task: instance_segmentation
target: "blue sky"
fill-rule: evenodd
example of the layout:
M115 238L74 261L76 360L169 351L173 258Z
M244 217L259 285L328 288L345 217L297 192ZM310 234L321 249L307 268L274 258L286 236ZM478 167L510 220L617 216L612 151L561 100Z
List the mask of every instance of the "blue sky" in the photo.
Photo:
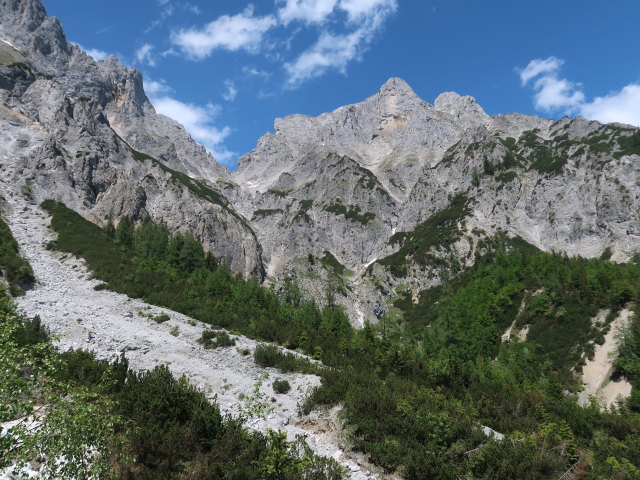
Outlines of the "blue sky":
M439 93L451 90L474 96L488 113L533 113L556 119L564 115L581 115L604 121L618 121L640 125L640 2L636 0L533 1L411 0L264 0L248 1L162 0L122 0L74 2L67 0L43 0L49 15L59 16L69 40L77 43L98 59L111 54L143 71L146 91L157 110L176 119L222 163L234 168L237 157L251 150L260 136L273 128L273 119L293 113L316 115L365 98L375 93L390 76L403 77L423 99L432 102Z

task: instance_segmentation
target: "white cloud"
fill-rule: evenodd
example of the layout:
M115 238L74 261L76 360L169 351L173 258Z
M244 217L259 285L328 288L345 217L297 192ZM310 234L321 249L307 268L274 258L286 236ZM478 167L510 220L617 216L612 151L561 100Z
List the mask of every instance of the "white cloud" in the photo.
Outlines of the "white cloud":
M170 117L183 125L185 129L195 140L203 145L214 157L220 163L229 165L236 153L228 151L223 142L230 133L231 129L227 126L220 128L215 125L215 120L220 111L220 107L210 103L204 106L182 102L170 96L171 89L163 81L144 80L144 88L157 113Z
M143 45L135 51L134 56L138 63L145 64L152 67L156 66L156 62L153 57L152 52L154 47L148 43Z
M531 61L524 69L520 70L520 75L521 83L524 87L532 78L545 73L555 73L564 62L564 61L553 56L546 59L536 59Z
M339 0L284 0L285 5L278 10L278 16L281 22L286 25L293 21L301 21L308 24L315 23L323 23L333 11Z
M640 84L629 84L619 91L611 93L604 97L596 97L592 102L581 105L581 114L587 118L597 120L604 123L617 122L640 126Z
M354 22L375 16L385 16L397 9L397 0L341 0L340 7L343 10L347 12L350 21Z
M145 93L150 97L154 97L171 92L172 90L163 80L159 81L155 81L151 79L143 78L143 84Z
M397 6L396 0L342 0L339 7L346 11L351 22L357 20L358 28L350 33L342 34L322 33L315 44L298 56L295 60L284 65L288 75L287 86L293 88L308 80L319 76L332 69L345 73L347 65L352 61L359 59L369 45L388 16L396 10Z
M348 35L334 35L327 33L322 34L316 44L306 51L301 54L294 62L285 64L285 69L289 75L287 82L289 86L295 86L307 80L320 76L329 69L336 69L341 72L345 73L347 64L358 56L358 48L362 40L363 33L360 29Z
M640 126L640 84L629 84L619 91L610 93L604 97L597 97L591 101L587 101L584 93L580 88L580 84L559 77L558 72L564 61L555 57L532 60L524 69L518 70L523 87L535 78L533 85L534 95L534 104L537 109L547 112L561 112L567 114L578 114L586 118L600 121L606 123L617 122Z
M241 69L244 74L256 77L261 77L266 79L270 77L271 73L267 71L258 69L254 67L250 67L246 66Z
M191 59L200 60L208 57L217 49L232 51L244 50L250 53L262 52L268 60L279 63L286 59L287 54L302 28L321 25L323 29L315 43L283 64L286 75L286 88L293 88L308 80L322 75L328 71L335 70L345 73L349 63L360 58L372 42L386 20L398 7L398 0L275 0L275 12L257 17L251 4L241 13L234 15L223 15L200 28L191 28L174 31L171 36L171 43ZM288 28L289 38L283 41L282 35L271 34L267 39L266 34L277 27ZM270 74L253 69L247 69L246 74L267 78ZM225 96L235 97L234 89L229 89ZM290 28L292 21L304 24ZM175 53L171 49L161 55Z
M201 15L202 11L199 6L194 4L187 3L183 5L183 8L192 13L196 15Z
M110 55L106 52L98 49L91 48L85 50L87 54L91 56L95 61L106 60L109 56Z
M236 87L235 88L235 83L231 80L225 80L224 84L226 89L226 91L222 96L224 100L228 101L232 101L236 98L238 91Z
M555 110L563 110L567 113L573 113L584 101L585 97L582 91L578 90L579 86L565 79L558 78L554 75L545 75L537 80L534 85L536 92L534 96L536 108L547 112L551 112Z
M86 48L82 46L83 45L77 43L71 42L72 43L76 45L82 50L90 56L96 61L105 60L109 57L109 53L98 49L90 48Z
M261 17L253 17L253 6L249 6L242 13L231 16L223 15L199 29L194 28L179 31L172 34L171 38L172 42L181 48L186 54L195 59L203 59L207 57L216 49L226 49L232 51L243 49L250 52L256 52L265 33L270 29L275 26L277 22L274 16L268 15Z

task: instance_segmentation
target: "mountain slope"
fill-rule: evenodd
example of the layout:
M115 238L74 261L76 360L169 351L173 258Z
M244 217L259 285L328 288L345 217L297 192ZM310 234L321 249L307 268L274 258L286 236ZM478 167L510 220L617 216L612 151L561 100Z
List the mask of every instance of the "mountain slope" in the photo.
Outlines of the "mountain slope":
M3 2L0 8L0 100L0 116L1 154L7 180L25 191L37 202L50 198L59 199L99 224L111 217L116 220L125 215L137 220L148 217L167 226L172 231L191 231L210 250L237 273L262 275L261 249L251 228L217 189L216 181L226 182L228 173L173 120L155 113L143 90L140 72L122 65L113 57L106 61L96 62L77 47L67 42L58 20L47 16L41 3L36 0Z
M470 265L479 242L501 233L520 237L542 249L595 258L610 249L615 259L628 260L640 247L640 224L637 183L640 179L640 130L629 126L615 124L605 125L579 118L555 121L517 114L488 116L473 99L450 92L441 94L432 105L418 98L404 81L392 77L373 97L313 118L295 114L275 121L275 133L262 136L254 150L239 160L239 170L232 176L241 188L234 201L255 226L264 249L267 272L276 279L294 275L318 301L322 299L324 290L332 288L331 273L321 272L310 262L303 262L308 253L321 258L327 251L354 275L342 279L345 288L338 288L337 301L349 309L352 318L374 320L387 310L386 304L398 285L417 292L439 283L443 277ZM461 195L466 199L466 210L453 226L434 225L433 216L446 209ZM442 226L450 236L444 241L415 243L420 236L442 237L437 230ZM310 277L320 277L324 282L307 282ZM413 245L402 243L412 237Z
M419 98L405 81L392 77L374 96L317 117L293 115L275 121L274 133L262 137L253 151L240 158L238 172L230 173L215 162L176 122L156 113L143 92L141 74L113 59L96 62L66 40L57 18L48 18L39 0L6 1L1 5L0 36L0 109L3 163L15 194L29 194L33 201L56 198L98 224L125 216L165 223L172 232L189 230L236 273L267 275L279 289L289 277L296 278L306 296L343 305L354 323L374 321L386 312L398 289L411 291L414 295L473 264L476 255L497 233L520 237L544 250L593 257L610 251L614 259L627 260L640 246L640 218L638 212L640 134L637 128L614 124L605 125L580 118L555 121L517 114L488 116L473 98L446 91L431 104ZM440 222L462 197L465 205L459 216Z

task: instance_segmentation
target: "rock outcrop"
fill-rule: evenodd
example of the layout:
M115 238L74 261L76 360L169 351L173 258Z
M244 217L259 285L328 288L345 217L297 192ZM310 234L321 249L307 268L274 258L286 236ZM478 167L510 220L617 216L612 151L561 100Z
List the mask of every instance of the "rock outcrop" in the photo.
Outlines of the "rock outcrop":
M502 234L517 236L544 250L594 258L610 248L614 259L626 260L640 248L640 217L638 213L638 182L640 178L640 130L629 126L615 124L605 125L579 118L556 121L517 114L488 116L473 98L450 92L441 94L432 105L418 98L403 80L392 78L374 95L360 103L339 108L314 118L295 114L275 121L275 132L262 137L253 151L240 159L238 171L232 175L240 188L235 200L239 208L252 222L265 249L265 262L269 275L277 279L293 275L318 300L331 288L355 321L372 320L384 313L398 286L415 294L440 282L443 274L453 274L472 263L478 242ZM427 245L431 262L417 261L409 246L401 247L414 230L463 196L466 207L457 222L452 242ZM335 275L331 267L321 276L311 257L324 258L334 257L348 274Z
M10 0L0 4L0 132L3 168L12 170L14 182L36 202L51 198L60 200L97 223L104 223L110 215L116 222L123 214L138 220L148 217L164 224L172 231L191 231L211 251L237 273L263 275L261 248L251 227L218 189L218 182L226 185L229 172L212 158L201 145L196 144L177 122L156 113L143 91L141 72L121 64L113 57L97 63L78 47L68 42L57 19L47 16L39 0Z

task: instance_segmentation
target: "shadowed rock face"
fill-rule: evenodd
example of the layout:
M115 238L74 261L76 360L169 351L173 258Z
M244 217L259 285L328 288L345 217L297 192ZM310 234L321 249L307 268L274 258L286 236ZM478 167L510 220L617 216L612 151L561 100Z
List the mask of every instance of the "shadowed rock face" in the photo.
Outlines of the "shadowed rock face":
M221 166L174 121L156 113L144 93L140 73L112 58L98 63L66 40L57 18L48 18L39 0L0 0L0 129L3 163L11 167L16 185L27 182L35 200L58 198L98 223L124 215L164 222L173 231L190 230L237 273L268 273L278 286L287 275L296 278L306 295L324 303L327 290L333 290L335 301L345 306L355 323L380 317L399 285L415 293L470 265L483 240L500 233L521 237L542 249L593 257L610 247L616 259L626 259L640 248L640 223L638 201L640 134L638 129L620 125L605 125L580 118L555 121L517 114L488 116L473 98L446 91L431 104L419 98L405 81L392 77L372 97L315 117L293 115L275 120L274 132L260 138L254 150L240 158L238 171L231 174ZM410 248L403 249L394 269L384 259L402 247L403 232L421 231L420 235L431 235L424 222L462 196L465 200L464 215L455 218L445 245L429 243L421 261Z
M155 112L143 91L141 72L122 65L113 56L106 61L96 62L77 47L67 42L58 20L47 16L41 3L37 0L13 1L0 2L0 136L4 145L3 164L13 169L15 184L28 183L35 202L55 197L98 223L103 223L110 214L115 220L126 214L138 220L147 217L165 224L172 231L191 231L217 256L237 273L263 275L261 248L249 224L239 215L219 191L218 183L227 184L228 171L214 160L201 145L196 144L178 123Z

